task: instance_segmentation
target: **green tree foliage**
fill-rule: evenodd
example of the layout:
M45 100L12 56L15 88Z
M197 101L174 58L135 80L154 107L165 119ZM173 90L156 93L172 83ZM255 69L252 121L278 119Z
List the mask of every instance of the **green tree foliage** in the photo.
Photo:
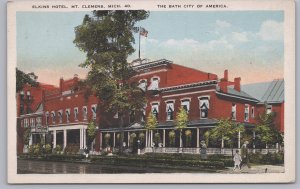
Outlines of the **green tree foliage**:
M170 146L174 146L175 144L175 135L176 137L175 131L171 130L173 131L171 131L168 133L169 137L169 142Z
M273 143L282 143L283 139L281 134L274 124L274 120L275 114L274 112L268 113L267 112L267 108L265 108L265 111L258 116L258 124L255 128L256 136L256 140L261 143L267 145Z
M232 147L233 142L238 136L238 132L239 132L243 133L245 130L243 125L234 122L229 119L220 119L218 122L217 126L210 131L210 138L212 138L212 140L221 140L228 141L231 147Z
M189 147L191 146L192 138L192 131L188 129L188 130L185 131L185 135L186 139L185 137L186 141L186 146Z
M161 143L161 137L160 132L159 134L158 132L154 134L154 140L155 144L157 144Z
M28 128L24 130L23 141L25 145L29 145L30 138L31 134L31 130L32 129Z
M178 131L179 129L180 135L180 147L182 147L182 130L186 128L187 127L188 119L188 115L186 111L182 106L181 108L180 106L179 111L176 116L175 125L175 127Z
M82 24L75 28L75 38L74 42L79 49L86 53L86 61L79 66L90 69L85 84L89 90L99 98L103 109L114 114L118 113L119 121L119 125L122 129L124 122L124 116L128 115L131 111L140 111L143 107L145 102L144 93L131 79L135 74L135 72L127 61L128 56L132 54L135 51L133 47L134 39L133 33L136 32L135 27L136 23L147 18L150 14L146 11L140 10L107 10L103 11L93 11L92 15L85 15ZM124 132L121 132L121 138L120 142L122 142L124 137Z
M25 84L29 84L31 86L36 87L38 86L38 82L36 82L37 77L33 72L29 73L27 73L27 74L17 68L16 69L16 92L18 92L22 90L25 85Z
M151 111L148 116L146 121L145 128L148 130L152 130L156 129L158 124L156 118Z
M91 150L92 148L92 144L93 146L92 142L95 138L97 133L97 129L95 123L92 121L88 123L87 130L88 142L91 146Z

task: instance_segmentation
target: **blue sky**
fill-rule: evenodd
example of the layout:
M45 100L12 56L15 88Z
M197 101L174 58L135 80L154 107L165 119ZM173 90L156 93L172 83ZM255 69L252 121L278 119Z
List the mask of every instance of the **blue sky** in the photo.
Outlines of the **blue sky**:
M242 76L242 84L269 81L273 79L283 77L284 46L283 35L283 25L284 19L282 11L254 11L200 12L171 11L167 12L150 12L149 18L136 25L146 28L149 32L147 38L142 37L141 42L141 57L153 60L164 58L171 60L175 63L217 74L221 77L225 68L229 70L230 78ZM73 43L75 35L74 28L81 23L84 16L87 12L17 12L17 66L21 69L27 72L35 72L39 77L39 81L57 85L60 77L68 78L72 77L75 73L84 78L88 71L77 66L85 60L85 54L79 51ZM129 57L128 61L134 60L138 56L137 51ZM136 41L135 48L138 49L138 35L135 35Z

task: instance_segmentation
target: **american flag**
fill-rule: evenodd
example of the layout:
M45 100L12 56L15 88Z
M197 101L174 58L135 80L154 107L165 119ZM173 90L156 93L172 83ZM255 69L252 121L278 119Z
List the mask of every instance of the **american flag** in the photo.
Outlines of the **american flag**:
M145 28L141 27L140 30L140 35L146 37L147 37L148 33L148 32Z

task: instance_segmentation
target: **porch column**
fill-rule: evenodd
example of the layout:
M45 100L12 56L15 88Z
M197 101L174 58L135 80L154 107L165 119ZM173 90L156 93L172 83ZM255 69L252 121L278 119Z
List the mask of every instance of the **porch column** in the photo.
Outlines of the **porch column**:
M129 148L130 142L130 132L128 130L128 136L127 145Z
M86 130L87 129L83 128L83 147L86 148Z
M56 130L53 130L53 148L56 148Z
M67 131L65 128L63 131L64 137L64 141L63 148L66 148L67 144Z
M197 130L197 138L196 136L197 140L197 148L201 147L200 146L199 141L200 140L199 137L200 133L199 132L199 128L195 129ZM197 149L197 151L198 151L198 150Z
M165 147L165 129L163 129L163 147Z
M99 135L100 144L100 148L102 151L102 132L100 130L100 137Z
M113 132L113 147L115 147L115 132Z
M148 135L148 131L146 129L146 137L145 146L148 147L148 137L149 139Z
M150 135L150 145L152 148L153 140L153 130L151 130Z
M82 128L80 128L80 149L83 149L83 145L82 134Z
M240 150L241 143L241 139L240 141L241 137L241 133L239 129L238 136L238 147Z
M221 143L221 147L223 150L224 146L224 139L222 135Z

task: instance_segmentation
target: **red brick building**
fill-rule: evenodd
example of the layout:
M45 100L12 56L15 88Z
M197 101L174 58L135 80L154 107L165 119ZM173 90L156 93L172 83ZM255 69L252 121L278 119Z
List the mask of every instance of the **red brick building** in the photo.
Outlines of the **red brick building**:
M216 126L218 120L222 118L229 118L237 122L244 124L246 128L250 129L254 127L259 110L261 108L260 101L241 91L241 78L235 78L233 82L228 80L228 71L224 70L224 76L219 79L217 75L178 65L168 60L163 59L157 61L134 64L133 67L138 73L133 79L139 82L139 87L145 91L147 102L144 109L139 112L132 112L125 121L127 126L123 129L125 131L124 146L128 147L132 144L130 138L133 132L137 137L140 133L144 133L145 137L141 143L142 147L149 147L153 142L154 135L161 136L160 145L166 147L180 146L179 134L177 132L175 144L170 145L169 133L174 130L175 123L174 122L179 107L183 106L188 113L189 118L188 129L192 133L191 137L192 141L190 145L186 143L184 137L182 146L187 147L195 153L200 145L200 141L204 139L204 132ZM38 91L35 98L40 100L40 112L36 109L35 113L42 117L42 125L47 128L51 143L54 147L58 144L65 147L69 144L75 144L79 145L80 149L87 147L86 140L86 132L87 126L90 121L95 121L99 127L99 131L94 142L97 151L109 145L111 147L117 147L120 130L118 126L118 115L100 116L101 108L96 97L92 95L86 96L84 91L73 90L79 79L75 74L74 78L68 80L60 79L60 86L56 87L36 89ZM146 116L151 112L157 117L158 125L156 133L146 131L144 127ZM34 114L28 114L21 117L21 128L24 124L23 117L33 118ZM283 113L280 117L276 122L283 122ZM240 139L236 143L236 147L240 147ZM21 109L20 103L17 109Z

